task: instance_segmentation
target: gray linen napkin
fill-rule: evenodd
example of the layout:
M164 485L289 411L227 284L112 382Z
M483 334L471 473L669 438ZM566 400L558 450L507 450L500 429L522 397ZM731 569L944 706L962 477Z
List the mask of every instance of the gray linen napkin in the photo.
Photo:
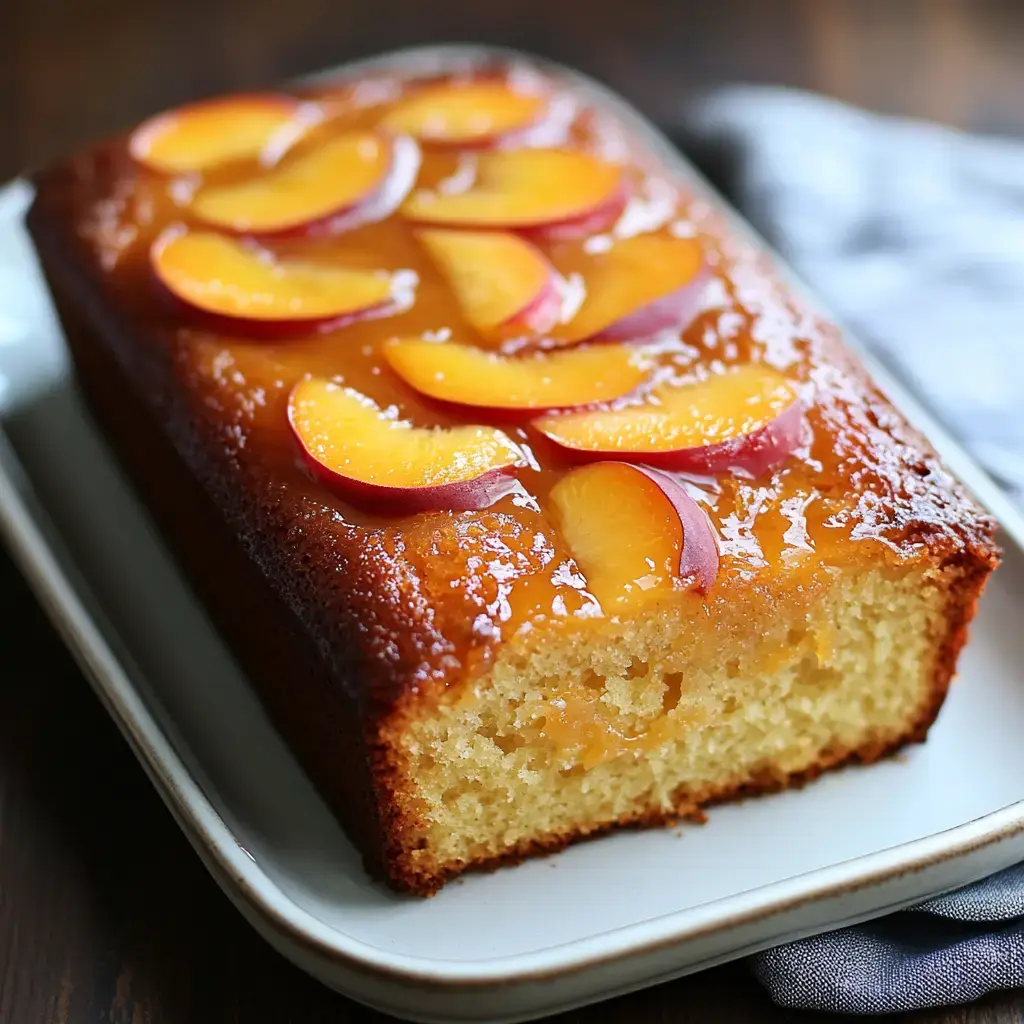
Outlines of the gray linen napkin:
M1024 144L974 137L937 126L876 116L828 99L783 89L736 86L710 95L688 109L681 131L683 145L848 327L870 346L939 415L980 462L1019 499L1024 498ZM781 946L752 958L754 972L779 1005L854 1013L884 1013L970 1001L991 990L1024 985L1024 866L1020 866L882 920Z

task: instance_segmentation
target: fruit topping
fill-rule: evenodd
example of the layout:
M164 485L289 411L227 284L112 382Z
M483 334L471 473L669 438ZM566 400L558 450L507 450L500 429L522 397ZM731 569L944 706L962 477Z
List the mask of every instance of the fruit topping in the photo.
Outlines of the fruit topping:
M608 251L593 257L593 268L584 274L586 297L572 321L555 333L567 342L590 338L602 340L633 340L647 338L664 330L680 331L698 314L708 277L701 244L697 239L641 235L616 242Z
M425 144L455 146L487 146L533 125L544 113L546 102L544 96L517 91L502 81L483 80L449 84L426 89L399 103L385 119L383 124L393 131L414 136Z
M189 211L206 224L235 233L271 236L314 233L336 233L386 218L403 202L414 184L421 158L415 142L407 137L392 138L366 131L353 131L335 137L318 148L284 159L277 167L261 175L231 184L202 187L193 195Z
M556 270L539 249L515 234L497 231L466 231L434 229L422 231L417 235L453 291L467 321L486 339L497 340L547 332L555 325L561 306L560 280Z
M587 586L608 612L614 613L617 606L641 602L656 593L676 588L678 579L691 579L702 593L711 588L718 574L719 556L717 540L707 515L677 480L658 470L615 462L602 462L579 468L564 476L549 493L555 521L587 580Z
M519 229L550 228L591 215L605 206L619 202L625 187L623 169L581 152L559 149L523 149L519 150L484 152L477 157L476 178L470 189L461 192L415 191L401 208L405 216L416 222L452 226Z
M522 461L522 453L507 435L493 427L472 425L449 428L419 428L395 416L393 409L381 410L370 398L351 388L324 379L305 379L297 384L289 397L288 420L313 474L353 502L401 515L430 510L470 510L484 508L512 488L509 471Z
M156 171L168 174L202 172L236 160L255 159L267 153L277 153L305 133L316 120L314 114L317 108L290 97L270 94L232 96L188 105L147 120L134 131L129 142L129 150L135 160Z
M423 394L442 401L497 410L536 410L571 407L610 400L624 395L642 383L648 372L642 357L630 346L604 345L519 356L506 356L469 346L410 339L390 343L383 348L387 362L405 382Z
M749 365L718 373L689 385L657 387L643 402L610 409L581 411L545 416L534 421L534 426L552 441L581 458L615 459L649 463L665 468L711 474L735 468L756 475L782 462L800 443L803 423L801 406L793 384L776 371L762 365Z
M222 326L246 332L300 333L329 325L334 326L363 316L384 314L399 305L402 276L383 271L345 268L334 264L277 260L269 252L255 245L211 232L170 230L160 237L151 250L151 264L158 280L178 299L193 308L220 320Z

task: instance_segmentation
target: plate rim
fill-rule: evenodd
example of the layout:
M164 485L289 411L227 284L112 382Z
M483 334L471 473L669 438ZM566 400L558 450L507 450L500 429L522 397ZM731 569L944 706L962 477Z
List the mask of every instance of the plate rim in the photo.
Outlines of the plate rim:
M468 961L445 960L390 952L331 926L293 901L245 851L178 753L170 737L133 684L130 660L119 658L107 636L116 636L33 491L29 476L0 429L0 532L47 614L208 870L231 883L265 928L307 953L364 976L437 990L478 989L575 975L615 960L637 958L702 937L756 923L791 910L898 879L1024 834L1024 799L939 832L719 899L537 950ZM398 66L413 70L503 59L518 60L555 73L585 90L623 119L665 161L720 203L733 229L760 245L791 284L818 310L828 308L706 180L641 114L606 87L564 65L512 49L467 44L413 47L390 52L307 77L306 82L339 79ZM928 437L946 465L997 521L1010 540L1024 551L1024 516L991 478L933 416L848 330L843 340L857 352L873 378L902 413ZM17 181L3 190L26 188L25 182Z

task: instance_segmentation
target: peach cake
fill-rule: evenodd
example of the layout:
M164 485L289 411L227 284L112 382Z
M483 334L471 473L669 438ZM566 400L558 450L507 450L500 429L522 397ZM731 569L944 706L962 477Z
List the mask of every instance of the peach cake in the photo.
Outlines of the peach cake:
M29 223L90 409L280 730L375 872L399 890L427 896L465 869L494 867L621 826L665 824L723 799L797 784L846 761L869 761L925 736L946 694L979 595L998 558L993 528L843 345L835 329L795 296L757 245L735 234L717 202L638 142L618 120L557 77L518 61L427 78L388 72L298 91L230 96L173 110L40 172Z

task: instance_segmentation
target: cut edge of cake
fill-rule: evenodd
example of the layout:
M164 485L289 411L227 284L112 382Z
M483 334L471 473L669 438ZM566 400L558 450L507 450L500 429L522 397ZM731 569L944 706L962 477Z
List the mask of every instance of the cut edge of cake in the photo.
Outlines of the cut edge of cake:
M938 560L900 565L897 559L832 568L802 593L759 595L714 618L701 614L700 603L673 602L623 621L540 632L508 645L478 680L403 705L380 727L386 763L381 780L389 792L389 860L392 879L409 891L428 896L465 869L488 869L624 826L657 824L702 817L702 808L717 801L799 785L846 761L872 762L908 743L923 740L941 707L982 588L997 559L992 551L977 550Z

